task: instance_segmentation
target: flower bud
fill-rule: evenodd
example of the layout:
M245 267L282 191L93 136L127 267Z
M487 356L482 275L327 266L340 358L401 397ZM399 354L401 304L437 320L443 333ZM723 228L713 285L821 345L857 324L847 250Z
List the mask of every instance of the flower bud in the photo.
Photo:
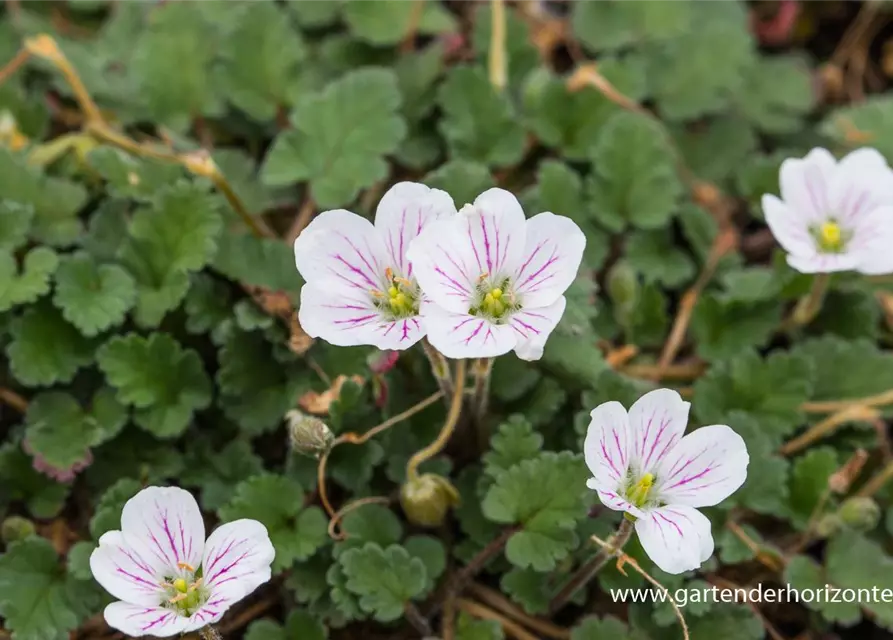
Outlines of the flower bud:
M838 514L844 524L854 529L865 531L872 530L878 525L881 514L880 508L876 502L870 497L855 497L845 500L839 509Z
M422 475L403 484L400 497L402 506L407 517L413 524L428 527L436 527L443 523L450 508L457 506L460 502L460 496L457 490L447 478L431 473Z
M334 436L328 426L322 420L293 409L287 413L289 439L291 447L295 452L317 458L330 449L334 440Z
M639 296L639 281L636 273L629 264L621 260L612 267L607 275L606 286L607 292L615 308L615 312L622 318L628 317L635 307Z
M842 519L836 514L826 514L820 518L816 524L815 531L818 537L823 539L828 538L840 530L843 525Z
M10 516L4 520L0 526L0 538L6 544L25 539L35 534L35 525L29 520L20 516Z

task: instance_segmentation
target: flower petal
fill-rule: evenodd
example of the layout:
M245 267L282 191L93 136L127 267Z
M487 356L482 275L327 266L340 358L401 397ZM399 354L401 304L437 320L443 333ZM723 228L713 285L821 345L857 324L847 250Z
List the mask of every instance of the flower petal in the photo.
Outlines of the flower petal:
M526 240L526 222L523 211L516 198L510 192L497 188L493 188L486 191L476 198L473 205L467 205L460 210L458 218L461 222L465 241L471 248L478 277L486 273L492 281L513 274L521 262Z
M100 537L98 546L90 555L90 566L92 574L99 584L114 597L127 602L149 606L157 606L164 597L164 589L161 585L170 569L166 562L160 560L136 540L128 541L120 531L109 531Z
M204 580L211 593L209 600L203 608L208 609L214 608L212 604L217 598L225 598L231 604L253 592L258 587L270 580L271 574L271 565L276 554L265 526L256 520L242 519L222 525L212 533L208 539L203 561Z
M690 403L683 401L678 392L668 389L657 389L644 395L633 404L629 411L629 419L631 438L630 465L636 475L640 476L645 473L654 473L661 461L681 439L686 429Z
M496 325L488 320L467 314L457 313L445 309L429 301L422 303L421 314L431 344L447 358L495 357L506 353L514 348L517 342L515 331L507 324Z
M618 402L612 401L601 404L591 411L591 419L584 442L584 459L593 477L594 488L607 492L614 492L626 482L630 462L629 449L630 430L627 410Z
M805 274L820 273L828 273L855 270L859 263L859 257L851 253L831 254L823 254L817 253L810 256L801 256L787 255L787 263L793 268L798 271Z
M524 305L537 307L550 305L565 292L577 275L586 243L585 236L577 224L569 218L546 212L532 217L526 224L526 241L520 265L513 276L514 292L519 295Z
M311 337L320 338L335 346L350 346L369 345L388 350L409 348L424 336L423 326L418 316L395 321L384 317L372 303L371 298L360 292L347 293L326 291L312 284L305 284L301 291L301 302L299 310L299 321L304 331Z
M766 221L777 242L790 254L800 256L814 256L817 252L815 242L809 233L810 220L774 196L770 195L764 195L761 202Z
M143 636L169 637L185 632L188 623L188 619L171 610L157 606L145 607L124 602L115 602L108 605L104 611L104 617L108 625L122 632L126 635L137 638Z
M857 176L862 176L874 173L882 174L891 170L884 156L874 148L864 147L852 151L842 158L837 166L838 171Z
M785 204L799 215L805 217L812 223L821 223L832 213L828 196L828 187L831 183L836 169L836 159L824 148L815 148L802 159L785 159L780 168L780 191Z
M660 499L672 505L685 505L693 507L703 507L714 506L736 491L746 480L749 457L743 438L725 424L701 427L682 438L661 462L657 470L655 490Z
M379 231L391 259L390 264L394 267L397 274L408 278L412 276L412 267L406 255L411 241L418 236L426 225L441 217L455 215L456 209L452 199L445 191L431 188L419 183L409 182L400 182L391 187L383 196L377 208L375 218L375 228Z
M438 220L427 225L419 236L411 242L407 256L413 267L413 273L428 299L434 301L443 308L458 313L467 313L470 307L475 287L480 275L471 247L462 233L462 228L459 219L455 217L450 219Z
M861 217L855 224L853 237L848 248L850 253L858 259L857 270L867 275L880 275L893 273L893 223L893 207L883 206L874 209Z
M333 291L348 293L360 291L368 293L373 289L386 291L385 271L388 266L392 266L378 232L368 220L346 210L332 210L321 213L303 230L294 243L296 266L304 280L319 287Z
M587 481L587 487L596 491L601 503L611 510L625 512L636 517L641 517L645 514L641 509L633 505L615 491L610 491L598 489L595 477Z
M543 355L545 343L563 315L566 305L565 296L561 296L547 307L520 310L509 317L508 323L517 334L517 344L515 348L516 355L523 360L531 361L540 359Z
M643 548L651 560L662 570L671 574L677 574L696 569L713 554L714 545L709 519L692 507L673 505L647 511L636 520L635 528Z
M153 558L153 562L166 565L171 576L181 574L178 564L183 563L197 567L201 559L205 540L204 522L197 503L188 491L175 487L148 487L129 500L124 506L121 517L123 534L128 543L145 548Z

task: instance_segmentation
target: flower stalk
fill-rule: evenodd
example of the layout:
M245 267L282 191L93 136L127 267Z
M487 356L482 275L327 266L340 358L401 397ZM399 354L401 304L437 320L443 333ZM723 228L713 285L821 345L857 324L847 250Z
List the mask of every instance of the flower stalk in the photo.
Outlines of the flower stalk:
M424 352L430 364L432 373L436 380L446 402L449 403L449 398L453 397L453 392L452 381L450 377L450 368L447 360L429 341L426 337L421 340Z
M506 21L504 0L492 0L492 20L490 46L488 63L489 79L491 84L497 92L502 92L507 84L507 66L508 62L506 52Z
M494 358L480 358L475 361L473 369L475 384L473 399L473 418L475 423L478 445L481 451L486 449L489 436L484 423L489 406L490 380Z
M222 640L222 636L213 626L209 625L200 630L199 635L202 640Z
M802 298L798 302L787 324L790 328L801 327L807 325L817 316L821 309L827 292L830 281L830 274L824 273L815 274L810 291Z
M623 548L630 538L633 531L633 522L624 516L616 532L608 541L607 545L603 547L588 561L579 568L565 585L551 601L549 607L550 614L554 614L561 610L579 590L589 583L608 563L611 559L616 557L621 553Z

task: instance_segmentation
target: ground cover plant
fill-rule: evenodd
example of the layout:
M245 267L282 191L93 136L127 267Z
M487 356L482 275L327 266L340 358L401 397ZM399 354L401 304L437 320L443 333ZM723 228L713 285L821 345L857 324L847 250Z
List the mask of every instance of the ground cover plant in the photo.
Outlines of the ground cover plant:
M893 528L889 420L893 397L893 65L889 9L883 2L621 2L372 0L5 2L0 27L0 638L92 640L155 635L258 640L346 638L732 640L888 637L893 624ZM757 588L837 593L833 600L720 602L692 595L710 588ZM649 589L662 597L615 603L615 589Z

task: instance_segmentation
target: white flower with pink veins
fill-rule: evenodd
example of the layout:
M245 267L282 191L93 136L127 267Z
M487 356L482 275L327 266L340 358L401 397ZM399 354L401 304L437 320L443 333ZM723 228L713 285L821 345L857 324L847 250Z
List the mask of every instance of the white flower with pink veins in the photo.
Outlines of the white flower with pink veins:
M893 173L880 153L873 149L865 148L851 152L838 162L826 149L816 148L802 159L787 159L781 165L780 176L781 199L767 194L761 199L766 221L779 244L785 249L790 266L803 273L826 273L853 270L870 275L893 273Z
M306 282L301 292L299 320L303 329L309 336L322 339L336 346L372 345L384 350L401 350L409 348L425 336L426 330L419 316L422 293L416 280L413 265L406 255L410 244L430 223L441 217L456 215L455 205L447 193L416 183L402 182L393 186L382 198L376 212L374 225L364 218L345 210L326 211L317 216L298 237L294 244L296 267Z
M229 607L269 580L275 552L264 525L254 520L244 519L221 525L205 541L205 527L198 505L190 492L174 487L147 487L125 503L121 518L121 530L104 533L90 558L90 568L95 579L113 596L120 600L105 607L104 616L108 625L132 637L151 636L167 637L196 630L219 621Z
M705 426L685 435L690 403L683 401L677 392L661 388L646 394L633 404L628 413L621 404L615 401L604 403L593 410L584 445L585 461L594 477L586 483L589 488L597 491L600 501L611 509L625 512L625 517L635 520L635 530L645 551L658 567L667 573L676 574L696 569L712 555L714 547L710 522L697 508L715 506L736 491L746 480L749 457L743 439L726 425Z
M570 218L543 212L527 220L516 198L505 190L493 188L478 196L473 204L467 205L455 216L430 224L410 246L409 256L415 266L417 278L426 294L420 310L431 344L449 358L495 357L514 350L521 359L535 360L541 357L547 339L563 314L566 302L563 294L576 277L586 242L585 235Z

